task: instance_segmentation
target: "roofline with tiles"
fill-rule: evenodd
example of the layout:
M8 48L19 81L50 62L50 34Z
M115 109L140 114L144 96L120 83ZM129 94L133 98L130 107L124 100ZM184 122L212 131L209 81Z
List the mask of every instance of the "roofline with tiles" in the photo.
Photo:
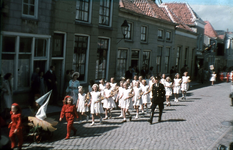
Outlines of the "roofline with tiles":
M131 10L121 7L119 7L119 12L126 13L137 16L137 17L141 17L154 21L160 22L165 24L170 25L174 27L178 25L179 25L179 24L171 22L172 21L167 21L163 19L160 19L152 17L149 16L144 14L140 14ZM122 17L124 17L123 15ZM119 14L120 16L120 13Z
M194 32L181 28L176 28L175 30L175 34L185 36L190 38L197 39L198 34Z

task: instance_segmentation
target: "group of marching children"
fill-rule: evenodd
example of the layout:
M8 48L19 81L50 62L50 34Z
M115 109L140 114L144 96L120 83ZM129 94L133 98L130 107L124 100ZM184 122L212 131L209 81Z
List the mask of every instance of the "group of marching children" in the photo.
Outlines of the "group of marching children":
M186 94L189 88L190 77L188 76L188 72L184 72L184 77L183 75L181 79L180 76L180 74L178 73L175 74L175 79L174 77L173 84L170 77L166 77L164 73L162 76L162 80L161 78L160 83L164 85L166 93L166 105L171 107L170 96L172 96L172 90L175 98L174 101L174 102L178 102L179 95L182 91L182 99L186 100Z
M129 116L129 120L131 121L132 117L129 109L133 108L136 110L136 114L135 119L139 119L139 109L141 109L144 114L144 107L146 112L148 112L148 106L151 102L152 96L151 88L155 79L153 77L147 76L147 80L142 78L144 77L135 75L131 83L130 79L125 80L123 77L118 86L113 77L112 79L111 77L110 82L107 82L103 79L101 79L99 84L95 84L92 80L88 88L88 93L84 93L84 90L82 86L78 87L79 91L78 97L76 105L76 109L70 108L69 111L67 105L71 105L73 100L72 97L65 97L65 103L62 109L61 116L60 118L63 118L64 114L71 113L72 115L65 116L69 122L67 125L67 135L66 139L69 139L70 132L71 128L76 134L76 130L72 126L74 118L78 118L77 111L81 120L84 115L87 122L89 118L88 112L90 112L92 119L91 127L95 124L95 115L99 117L101 124L102 120L101 114L105 114L104 121L112 117L111 110L117 107L116 103L120 107L121 111L119 118L123 118L122 122L126 122L126 114L130 115ZM174 102L178 102L179 93L182 91L182 99L186 99L186 93L189 87L189 77L185 71L184 76L180 77L179 73L176 74L173 83L172 82L170 77L166 77L163 73L160 83L164 85L166 93L166 105L171 107L170 97L174 92Z

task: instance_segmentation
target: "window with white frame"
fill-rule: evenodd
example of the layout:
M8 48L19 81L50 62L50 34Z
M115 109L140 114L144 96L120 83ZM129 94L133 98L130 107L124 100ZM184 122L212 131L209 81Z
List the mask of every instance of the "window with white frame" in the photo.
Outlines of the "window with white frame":
M47 47L47 43L48 37L45 37L41 40L45 40L44 44L45 44L45 49L38 49L38 47L44 47L44 45L40 45L36 45L37 41L40 40L32 35L28 36L23 36L17 35L13 36L4 34L3 36L2 55L2 61L1 59L2 66L1 70L3 75L7 73L12 73L13 75L12 86L14 90L22 90L29 89L30 85L30 80L31 74L34 70L35 68L33 67L38 67L35 62L38 61L44 61L44 66L41 66L41 70L45 70L48 59L47 54L48 50ZM36 54L35 56L35 51L39 51L37 56Z
M181 47L177 47L176 60L176 66L179 67L180 59L180 53ZM177 69L178 69L178 68L177 67Z
M168 48L170 47L166 48L166 52L165 61L165 69L166 73L169 73L169 62L170 52L170 48Z
M108 53L109 39L101 38L98 39L97 51L96 68L96 74L95 78L96 80L99 79L103 79L101 78L105 79L106 77L106 72Z
M118 78L126 76L125 75L125 73L127 69L127 58L128 50L126 49L119 49L117 55L117 69L116 73L117 71L117 76Z
M163 39L163 30L160 30L159 28L158 33L158 39Z
M80 74L79 81L84 81L85 79L85 72L87 67L86 62L87 53L88 45L88 36L75 35L75 42L73 58L73 69L75 72L79 72Z
M157 73L161 73L161 64L162 52L162 48L164 47L158 47L158 50L156 60L157 69Z
M90 6L90 0L77 0L76 3L76 20L80 21L89 22Z
M171 40L171 33L172 32L168 31L166 33L166 40L169 41Z
M110 24L111 8L111 1L113 0L100 0L99 16L99 23L100 25L104 25L109 26Z
M130 27L126 28L125 29L125 35L126 33L125 39L131 39L131 37L132 33L131 35L132 29L132 23L128 23L128 26Z
M146 41L147 40L146 38L147 34L146 36L147 32L147 27L145 26L141 26L141 41Z
M22 0L22 16L26 17L30 17L31 18L37 19L38 15L38 0Z
M150 63L150 51L143 51L143 66L147 67L148 70Z

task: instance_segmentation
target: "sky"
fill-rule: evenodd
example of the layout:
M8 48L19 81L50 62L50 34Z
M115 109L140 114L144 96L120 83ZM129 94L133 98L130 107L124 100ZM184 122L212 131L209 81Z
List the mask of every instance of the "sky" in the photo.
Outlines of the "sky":
M188 3L192 8L200 17L201 19L205 21L209 21L216 31L217 30L223 30L227 31L228 28L228 30L233 32L233 0L162 0L163 3L176 2L184 3Z

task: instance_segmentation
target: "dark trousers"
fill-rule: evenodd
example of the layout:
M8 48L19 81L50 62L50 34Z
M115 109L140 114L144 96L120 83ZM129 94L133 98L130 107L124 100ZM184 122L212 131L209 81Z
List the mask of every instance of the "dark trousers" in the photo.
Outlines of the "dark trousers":
M154 111L158 104L159 108L159 119L157 120L161 121L162 114L164 107L164 106L163 102L154 102L156 103L152 103L151 110L150 121L152 122L153 121Z

